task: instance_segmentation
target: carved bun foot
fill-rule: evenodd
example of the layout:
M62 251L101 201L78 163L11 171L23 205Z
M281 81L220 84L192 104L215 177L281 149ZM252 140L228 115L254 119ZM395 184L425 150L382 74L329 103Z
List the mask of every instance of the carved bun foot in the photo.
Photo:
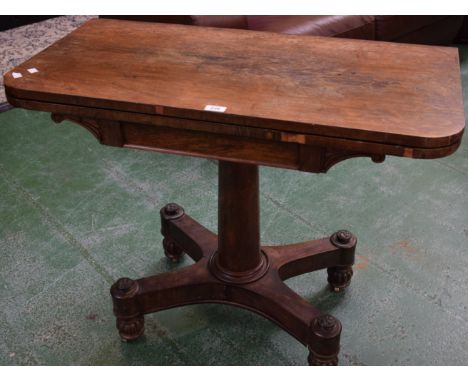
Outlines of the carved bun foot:
M136 298L139 292L140 287L138 281L127 278L120 278L111 286L111 294L113 301L114 309L114 313L117 319L116 324L121 339L125 341L131 341L135 340L143 334L144 330L144 317L140 312L138 303Z
M348 287L351 281L353 275L353 271L351 266L340 266L336 267L332 267L327 269L328 277L328 282L332 290L336 292L339 292L343 290Z
M310 366L338 366L338 361L339 345L341 330L341 323L334 317L328 314L324 314L314 318L311 324L311 341L309 345L309 352L308 361Z
M120 336L123 341L128 342L133 341L137 339L144 334L144 316L139 316L129 319L117 318L117 327Z
M328 281L333 291L338 292L344 290L350 283L353 273L351 265L344 266L340 266L330 267L327 269L328 277ZM354 260L354 250L356 246L357 242L357 238L350 232L346 230L341 230L334 233L330 238L331 243L338 248L342 249L344 251L352 251L353 258ZM350 262L351 264L354 262Z
M167 258L176 263L180 261L184 253L183 249L176 243L171 239L166 237L163 240L162 244L164 249L164 253Z

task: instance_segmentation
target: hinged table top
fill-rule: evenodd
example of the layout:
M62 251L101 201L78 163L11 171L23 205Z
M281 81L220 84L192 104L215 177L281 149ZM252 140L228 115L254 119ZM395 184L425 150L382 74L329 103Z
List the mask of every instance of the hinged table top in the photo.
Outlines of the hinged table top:
M322 136L431 149L444 147L459 141L465 124L457 48L452 48L321 37L284 35L273 33L152 23L96 19L87 23L34 57L4 75L7 96L18 100L26 100L192 119ZM23 74L20 78L13 78L13 72ZM28 73L31 68L37 69L37 73Z

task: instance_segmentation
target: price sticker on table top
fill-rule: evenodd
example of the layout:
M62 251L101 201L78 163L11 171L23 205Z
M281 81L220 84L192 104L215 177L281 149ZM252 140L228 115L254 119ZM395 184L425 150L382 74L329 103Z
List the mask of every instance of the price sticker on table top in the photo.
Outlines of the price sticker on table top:
M226 111L227 107L226 106L214 105L206 105L204 109L206 111L221 112L221 113Z

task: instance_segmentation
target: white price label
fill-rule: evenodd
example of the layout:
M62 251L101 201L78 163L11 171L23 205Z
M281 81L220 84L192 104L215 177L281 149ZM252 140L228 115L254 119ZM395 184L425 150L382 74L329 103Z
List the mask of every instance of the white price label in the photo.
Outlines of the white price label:
M226 106L212 105L206 105L204 109L204 110L208 111L219 112L225 112L227 108Z

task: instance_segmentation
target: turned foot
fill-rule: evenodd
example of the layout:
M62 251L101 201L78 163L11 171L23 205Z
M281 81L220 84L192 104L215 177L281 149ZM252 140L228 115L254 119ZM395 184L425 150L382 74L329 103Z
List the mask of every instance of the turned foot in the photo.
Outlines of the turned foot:
M333 291L338 292L344 290L350 284L353 273L352 266L339 266L337 267L331 267L327 269L328 277L328 282L330 286Z
M173 262L179 262L181 259L184 253L183 249L175 242L170 238L166 237L163 240L162 244L164 249L164 252L165 256Z
M140 288L137 281L127 278L121 278L114 283L111 288L111 294L114 306L114 313L116 317L116 325L122 340L127 341L134 341L144 333L144 317L139 309L139 305L137 301L137 297Z
M341 330L341 322L329 314L322 314L322 315L315 317L311 323L310 329L311 331L311 337L309 347L308 363L312 366L338 366L338 361L339 345Z
M308 362L310 366L337 366L338 364L338 357L336 356L326 357L318 355L311 351L310 352L308 358Z
M180 245L174 240L171 233L167 230L167 226L168 222L175 220L180 220L184 215L184 210L178 205L174 203L168 203L165 207L161 209L162 228L161 232L164 238L162 243L164 250L165 256L173 262L179 262L183 255L184 251Z
M350 283L353 274L352 265L354 262L354 251L357 241L356 237L350 232L346 230L341 230L334 233L330 238L331 243L335 246L345 251L351 250L353 255L352 261L347 264L331 266L327 268L328 277L328 281L333 291L338 292L344 290Z
M116 325L120 336L123 341L128 342L133 341L137 339L144 334L144 316L138 316L133 318L127 319L129 318L117 318L117 322Z

